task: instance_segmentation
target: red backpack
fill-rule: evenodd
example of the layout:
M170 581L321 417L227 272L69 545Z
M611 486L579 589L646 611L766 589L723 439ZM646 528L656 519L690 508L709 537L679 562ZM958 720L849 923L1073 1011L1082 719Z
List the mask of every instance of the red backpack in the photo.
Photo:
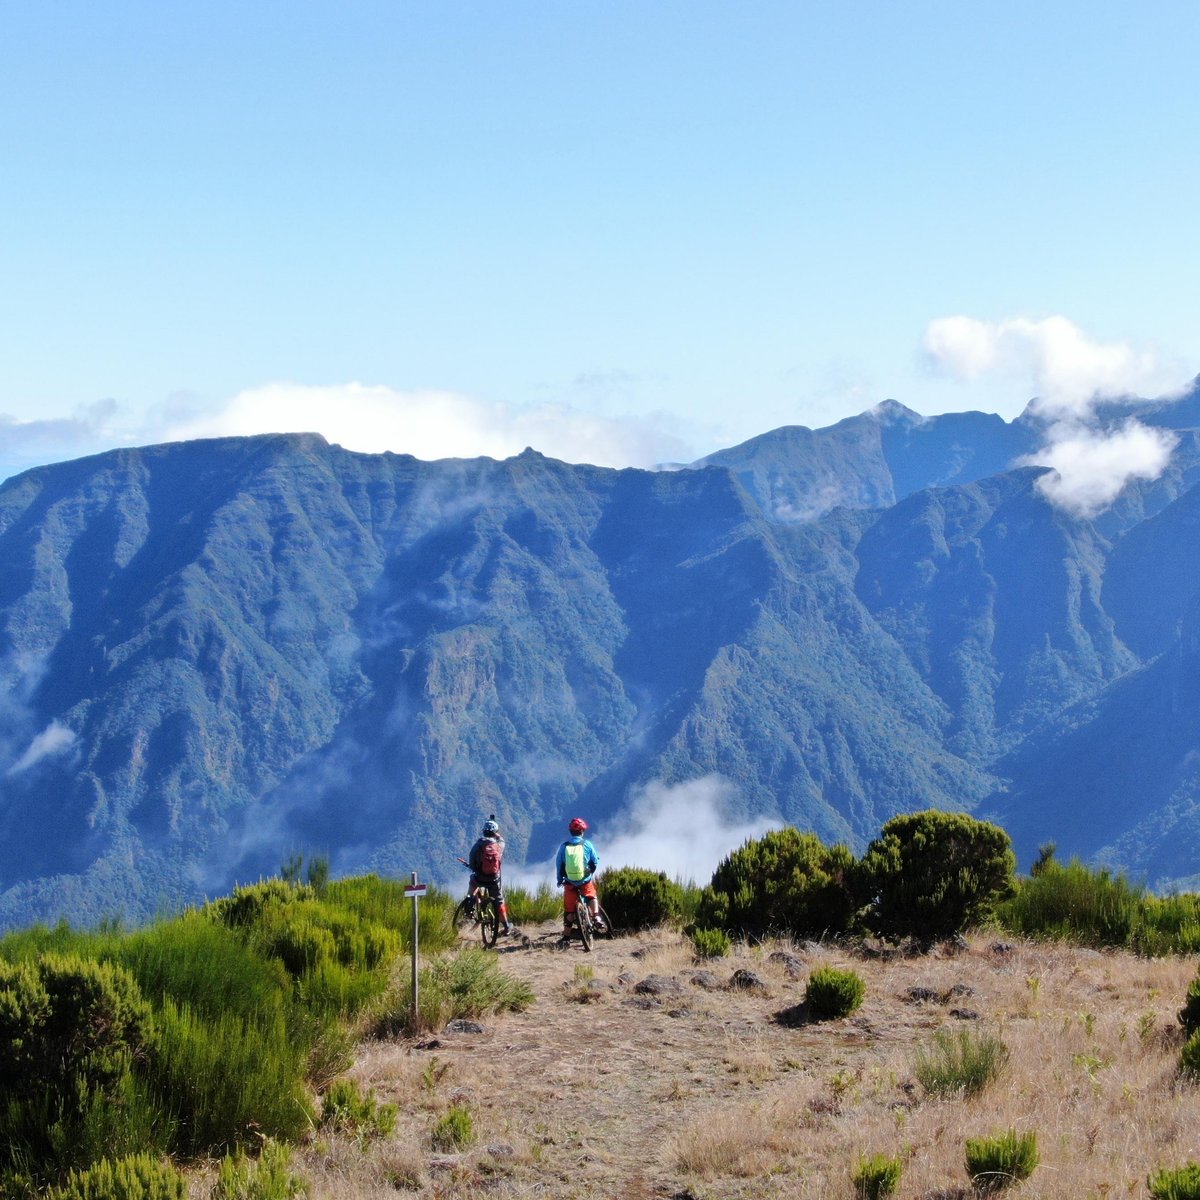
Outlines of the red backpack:
M500 843L494 840L485 840L480 852L480 868L479 873L483 875L496 876L501 872L502 852Z

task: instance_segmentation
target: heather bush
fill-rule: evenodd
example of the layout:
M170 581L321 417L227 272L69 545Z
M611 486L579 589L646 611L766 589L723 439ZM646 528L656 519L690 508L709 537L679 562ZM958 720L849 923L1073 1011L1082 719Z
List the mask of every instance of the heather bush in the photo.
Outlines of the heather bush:
M868 928L879 935L897 940L911 937L927 945L987 920L998 902L1013 893L1015 861L1008 834L995 825L958 813L929 810L894 817L883 826L879 836L869 845L858 869L859 886L866 905L862 916Z
M982 1192L997 1191L1029 1178L1039 1164L1036 1135L1033 1131L1025 1134L1010 1130L998 1135L967 1140L965 1148L966 1168L976 1189Z
M1139 911L1143 901L1143 891L1129 883L1126 878L1105 868L1093 870L1075 859L1064 865L1048 857L1041 865L1038 873L1021 882L1012 896L999 907L997 915L1004 926L1013 932L1032 937L1054 938L1092 946L1130 946L1139 921Z
M636 867L623 867L603 872L596 880L601 903L617 929L634 930L649 928L679 918L681 909L682 888L664 873Z
M378 1104L372 1091L364 1095L352 1079L340 1079L331 1084L324 1093L320 1125L339 1133L351 1136L362 1142L370 1139L386 1137L395 1129L398 1112L397 1105L388 1103Z
M147 1154L137 1154L115 1160L103 1158L85 1169L70 1172L62 1185L48 1190L46 1200L186 1200L187 1191L185 1178L178 1169Z
M807 983L805 1000L812 1015L821 1018L833 1019L847 1016L861 1005L865 994L865 983L855 971L831 967L819 967L812 972Z
M534 996L527 984L504 973L496 956L477 948L467 948L454 955L436 957L420 969L418 981L418 1012L412 1013L411 984L394 989L374 1008L365 1028L375 1036L391 1036L399 1032L415 1033L441 1029L450 1019L472 1018L500 1011L521 1011L532 1003Z
M1200 1081L1200 1028L1188 1037L1180 1053L1180 1072L1186 1078L1194 1082Z
M721 929L694 929L691 935L691 939L696 956L701 959L713 959L723 957L728 954L732 946L731 938Z
M708 887L701 894L696 920L701 927L723 929L728 933L757 939L774 934L805 938L845 932L852 916L853 902L850 886L853 857L844 845L825 846L816 836L788 826L748 841L719 864Z
M449 1152L463 1149L471 1145L475 1138L473 1118L469 1108L462 1104L454 1104L435 1123L431 1131L431 1139L434 1150Z
M190 1156L215 1153L255 1142L261 1136L293 1141L310 1126L313 1114L305 1082L308 1047L294 1038L281 1012L266 1020L232 1012L208 1019L167 999L158 1014L162 1047L149 1076L177 1124L176 1147Z
M902 1172L902 1164L899 1158L882 1155L875 1155L868 1158L860 1159L852 1175L852 1182L855 1196L863 1200L880 1200L893 1194L898 1187Z
M933 1096L941 1097L959 1094L970 1096L976 1095L997 1078L1007 1063L1009 1052L1002 1040L992 1035L964 1029L957 1032L939 1031L934 1034L931 1048L917 1052L914 1073L926 1092Z
M562 901L559 893L544 881L533 894L521 887L505 887L504 892L510 919L516 923L525 924L541 923L557 918L562 908Z
M1189 1161L1184 1167L1170 1169L1160 1169L1147 1178L1147 1183L1152 1200L1200 1200L1200 1164Z
M1178 1019L1189 1037L1200 1028L1200 974L1189 985L1185 994L1184 1007L1178 1012Z
M218 1170L218 1178L209 1196L209 1200L293 1200L307 1192L307 1182L290 1170L291 1152L281 1143L267 1141L257 1158L253 1158L240 1151L223 1159Z
M104 1092L117 1085L136 1061L144 1061L153 1051L155 1038L149 1007L129 972L110 963L99 963L72 956L45 955L34 961L13 965L0 960L0 1103L27 1099L47 1093L68 1095L78 1080L91 1092Z

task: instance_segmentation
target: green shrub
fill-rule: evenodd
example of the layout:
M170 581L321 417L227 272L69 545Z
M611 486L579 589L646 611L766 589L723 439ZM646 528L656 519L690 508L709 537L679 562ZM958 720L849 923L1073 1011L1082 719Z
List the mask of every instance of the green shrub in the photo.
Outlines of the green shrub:
M1013 932L1027 936L1060 939L1091 946L1130 946L1139 923L1143 891L1107 869L1093 870L1075 859L1065 865L1050 859L1043 863L1038 874L1022 882L1011 897L998 908L997 914L1002 924Z
M967 1140L965 1148L966 1168L977 1190L986 1192L999 1190L1031 1177L1039 1162L1036 1133L1019 1134L1015 1129L990 1137Z
M290 1152L286 1146L276 1142L267 1142L256 1160L241 1152L225 1157L220 1164L217 1181L209 1195L209 1200L292 1200L308 1191L306 1180L290 1171Z
M502 1011L521 1011L533 1002L534 996L527 984L504 973L496 956L475 948L467 948L455 955L433 958L420 970L418 982L419 1012L412 1014L411 986L400 987L391 993L375 1008L366 1030L376 1036L389 1036L401 1031L412 1033L441 1029L450 1019L471 1018Z
M726 956L730 951L732 944L730 937L723 929L695 929L690 936L696 956L701 959L714 959Z
M505 887L505 896L510 920L520 924L542 923L557 918L562 908L562 901L558 892L547 883L543 882L534 894L521 887Z
M1180 1053L1180 1071L1183 1076L1192 1081L1200 1081L1200 1028L1188 1037Z
M279 879L268 879L254 884L237 887L230 896L222 898L208 905L205 911L214 918L233 928L249 928L261 923L264 911L272 906L289 905L296 901L314 897L315 893L311 887L296 884Z
M1000 1074L1007 1062L1009 1053L1005 1044L998 1037L965 1029L954 1033L940 1030L934 1034L932 1048L917 1053L914 1073L926 1092L933 1096L947 1096L957 1094L972 1096L980 1092Z
M664 873L636 867L623 867L603 872L597 879L597 887L602 905L618 930L636 930L649 928L679 918L682 900L682 888Z
M1178 1020L1183 1026L1186 1033L1190 1036L1200 1028L1200 975L1189 983L1185 996L1184 1007L1178 1012Z
M264 1136L292 1141L309 1129L313 1114L304 1079L308 1047L294 1039L281 1013L269 1021L251 1020L236 1012L208 1019L167 999L158 1014L162 1048L153 1065L151 1079L157 1092L165 1099L177 1124L177 1147L190 1156L222 1152Z
M1152 1200L1200 1200L1200 1164L1189 1161L1184 1167L1170 1169L1160 1169L1149 1177L1147 1183Z
M115 1160L104 1158L86 1169L71 1172L62 1186L49 1189L48 1200L186 1200L186 1178L171 1164L162 1162L147 1154L138 1154Z
M898 1187L902 1172L902 1164L899 1158L882 1155L875 1155L869 1158L860 1159L852 1175L852 1182L856 1196L862 1200L880 1200L893 1194Z
M847 1016L861 1005L865 994L865 983L855 971L831 967L819 967L812 972L808 980L805 999L811 1013L818 1018L838 1018Z
M844 845L826 846L813 834L786 827L748 841L719 864L710 883L700 897L696 923L707 928L720 928L732 934L757 939L773 934L804 938L843 933L848 927L854 909L850 883L854 857Z
M911 937L926 945L977 924L989 917L998 901L1013 893L1015 861L1008 834L995 825L957 813L929 810L891 818L868 848L858 868L859 887L866 904L863 921L878 935L897 940Z
M0 961L0 1102L26 1099L47 1093L66 1095L78 1079L90 1091L103 1092L118 1085L134 1062L145 1061L154 1050L154 1036L150 1009L130 974L118 966L48 953L35 961L14 965Z
M340 1133L350 1135L361 1141L387 1136L395 1130L398 1112L396 1104L378 1104L372 1091L364 1096L353 1080L341 1079L331 1084L323 1096L323 1106L320 1125Z
M111 949L111 956L133 974L144 996L154 1004L165 996L211 1016L234 1009L245 1013L276 1008L285 1003L290 981L281 965L254 952L237 931L214 922L200 912L189 912L175 919L150 925L124 938Z
M445 1114L435 1122L431 1132L432 1145L435 1150L447 1152L463 1149L471 1145L475 1137L472 1115L468 1107L460 1103L451 1106Z

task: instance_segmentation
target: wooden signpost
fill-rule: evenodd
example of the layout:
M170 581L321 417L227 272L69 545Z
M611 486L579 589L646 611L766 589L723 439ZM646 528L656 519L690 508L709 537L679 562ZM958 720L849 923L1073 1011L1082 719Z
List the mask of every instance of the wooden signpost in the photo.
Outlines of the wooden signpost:
M416 1027L418 1012L418 939L419 931L418 902L427 893L427 885L419 883L417 871L413 871L410 884L405 886L404 895L412 898L412 960L411 964L412 1010L413 1026Z

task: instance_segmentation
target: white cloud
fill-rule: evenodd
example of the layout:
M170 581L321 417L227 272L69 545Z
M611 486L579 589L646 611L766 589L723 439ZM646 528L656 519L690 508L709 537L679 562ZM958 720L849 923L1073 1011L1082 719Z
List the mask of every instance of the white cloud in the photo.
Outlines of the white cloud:
M930 321L921 343L930 365L938 373L969 382L994 373L1009 377L1031 389L1037 396L1036 407L1045 415L1086 415L1096 397L1123 395L1156 395L1168 390L1180 378L1178 364L1163 363L1154 352L1137 349L1122 341L1103 342L1090 338L1073 322L1060 314L1039 320L1019 317L993 322L958 314Z
M1105 398L1162 395L1184 375L1180 364L1163 362L1156 354L1119 341L1101 342L1088 337L1075 323L1060 315L1038 320L1021 317L992 322L960 315L931 321L921 344L935 372L968 382L991 374L1011 378L1037 394L1030 411L1045 423L1043 447L1023 460L1023 464L1049 466L1053 471L1039 480L1039 489L1048 500L1079 516L1092 516L1106 508L1130 480L1157 478L1166 467L1178 438L1168 431L1149 428L1130 418L1115 425L1105 424L1097 413L1097 402Z
M169 440L282 432L317 432L350 450L373 453L389 450L426 459L485 456L507 458L530 446L553 458L605 466L646 466L691 455L687 445L658 419L603 417L556 403L520 408L444 391L402 391L357 383L323 386L274 383L241 392L215 413L167 426L164 434Z
M633 792L626 809L617 820L598 831L595 843L602 870L624 866L634 866L663 872L673 879L689 879L706 885L720 861L750 838L760 837L770 829L778 828L783 822L763 817L747 821L730 820L724 816L737 792L733 784L720 776L712 775L679 784L651 783ZM512 873L512 883L535 887L547 879L554 884L553 861L540 867L528 865L523 871Z
M1166 468L1178 437L1169 430L1148 427L1130 419L1115 429L1098 429L1071 422L1052 427L1047 445L1024 461L1028 464L1051 467L1053 471L1039 478L1037 485L1048 500L1082 517L1091 517L1106 508L1129 482L1136 479L1153 480Z
M77 739L75 732L54 719L45 729L34 737L24 752L9 769L7 774L14 775L27 770L43 759L65 753L74 745Z

